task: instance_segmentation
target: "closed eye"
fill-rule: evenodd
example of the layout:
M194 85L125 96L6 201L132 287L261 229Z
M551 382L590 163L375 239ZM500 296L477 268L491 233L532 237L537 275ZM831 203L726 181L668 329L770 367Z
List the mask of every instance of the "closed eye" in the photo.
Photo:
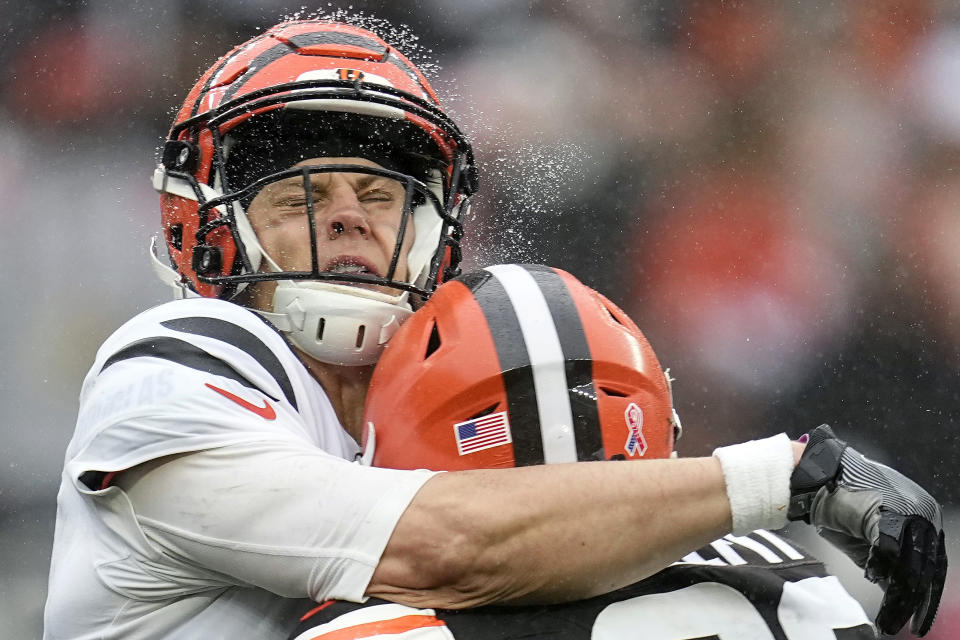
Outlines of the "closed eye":
M305 207L307 203L306 198L302 192L301 193L279 198L274 201L274 205L280 207ZM315 206L321 204L326 198L325 194L315 189L312 195L312 201Z
M383 189L374 189L360 194L359 199L363 202L393 202L396 198L395 194Z

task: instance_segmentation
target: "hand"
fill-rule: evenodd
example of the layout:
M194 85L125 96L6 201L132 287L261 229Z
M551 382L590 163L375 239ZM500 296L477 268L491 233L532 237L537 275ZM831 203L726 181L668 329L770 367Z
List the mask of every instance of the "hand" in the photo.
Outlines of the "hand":
M829 426L821 425L809 433L809 441L791 478L791 502L788 515L790 520L803 520L816 526L819 534L841 550L865 571L866 578L882 586L884 595L876 621L879 632L894 635L912 618L910 630L914 635L923 636L928 632L936 615L946 576L947 562L940 506L927 492L897 471L868 459L834 435Z

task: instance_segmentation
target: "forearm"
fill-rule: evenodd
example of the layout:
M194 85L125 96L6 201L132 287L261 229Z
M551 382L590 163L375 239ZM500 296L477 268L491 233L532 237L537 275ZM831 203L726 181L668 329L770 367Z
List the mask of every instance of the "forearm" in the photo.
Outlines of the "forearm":
M366 593L416 606L458 608L493 602L554 602L593 596L647 577L699 547L731 531L782 527L786 522L790 473L803 451L803 444L790 442L782 435L717 451L718 457L629 463L603 462L450 473L432 478L415 497L396 526Z
M714 457L677 460L654 460L641 463L585 463L504 470L451 473L434 477L422 488L399 522L366 593L411 605L462 607L497 601L534 602L570 600L599 594L649 576L689 552L730 531L730 510L720 464ZM423 558L423 566L416 566L415 558Z

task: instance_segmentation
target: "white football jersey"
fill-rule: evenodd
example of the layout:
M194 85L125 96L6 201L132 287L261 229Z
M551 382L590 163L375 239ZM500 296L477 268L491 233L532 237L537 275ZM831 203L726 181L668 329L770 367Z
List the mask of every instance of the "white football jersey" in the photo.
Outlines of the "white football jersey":
M235 304L211 299L186 299L161 305L132 318L105 342L83 384L76 432L67 449L60 491L45 622L45 638L285 638L307 598L322 600L333 597L359 602L398 518L429 474L372 469L353 462L360 448L342 427L327 396L278 332L254 313ZM174 517L175 522L197 523L182 531L163 522L146 522L122 489L109 483L113 474L159 458L193 452L256 452L260 449L289 455L303 452L326 491L304 486L295 512L272 522L236 496L206 496L203 487L189 487L208 505ZM204 537L209 520L223 508L237 509L250 509L248 522L237 527L238 539L222 535ZM211 471L242 479L245 470L234 465Z
M828 574L822 563L797 546L769 531L759 530L744 536L728 535L705 546L649 578L603 595L574 602L539 606L490 606L461 610L417 609L373 598L362 604L341 602L327 603L304 614L301 625L291 636L292 640L701 640L877 640L877 633L860 604L845 590L837 578Z

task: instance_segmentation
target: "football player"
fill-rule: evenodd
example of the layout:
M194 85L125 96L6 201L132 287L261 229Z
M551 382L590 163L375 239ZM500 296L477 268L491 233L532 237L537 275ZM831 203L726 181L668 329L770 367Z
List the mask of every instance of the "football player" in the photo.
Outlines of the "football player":
M45 617L47 638L286 637L299 599L360 601L375 596L411 606L465 607L503 601L558 601L589 597L638 581L718 536L783 525L790 496L790 475L804 448L784 435L720 449L711 457L630 466L607 462L442 473L365 467L353 463L362 434L363 406L374 363L390 337L439 283L458 273L462 219L477 185L470 146L416 66L374 34L346 24L309 20L282 23L233 49L211 67L190 91L171 128L152 182L160 194L162 231L171 263L154 262L180 299L138 314L104 341L84 382L76 430L65 455ZM939 515L885 496L875 504L854 506L844 522L885 507L939 529ZM929 585L927 549L885 550L883 558L924 559L910 566ZM570 437L558 440L550 461L577 460ZM851 539L871 551L880 538L852 527ZM597 529L621 532L600 544L585 544ZM892 608L907 618L921 605L908 599ZM805 493L815 496L833 477L815 478Z
M394 336L375 369L366 406L364 462L400 469L510 468L548 462L557 424L574 425L578 460L652 460L671 457L681 430L672 399L670 381L645 338L629 317L607 299L562 270L530 265L500 265L447 282ZM546 639L571 640L649 638L665 639L708 638L814 640L818 638L872 639L878 636L863 610L816 558L770 531L758 530L743 536L727 535L705 546L648 579L606 594L574 603L524 607L491 606L459 611L408 607L373 598L362 604L330 601L307 612L293 638L297 640L395 638L479 640ZM524 326L555 337L567 375L563 392L554 395L547 384L537 384L539 360L534 346L525 341ZM537 306L509 294L532 276L533 285L547 305ZM539 421L546 411L570 414L551 423ZM552 400L575 388L567 403ZM411 400L400 407L391 400L397 396ZM599 540L617 532L596 531Z

